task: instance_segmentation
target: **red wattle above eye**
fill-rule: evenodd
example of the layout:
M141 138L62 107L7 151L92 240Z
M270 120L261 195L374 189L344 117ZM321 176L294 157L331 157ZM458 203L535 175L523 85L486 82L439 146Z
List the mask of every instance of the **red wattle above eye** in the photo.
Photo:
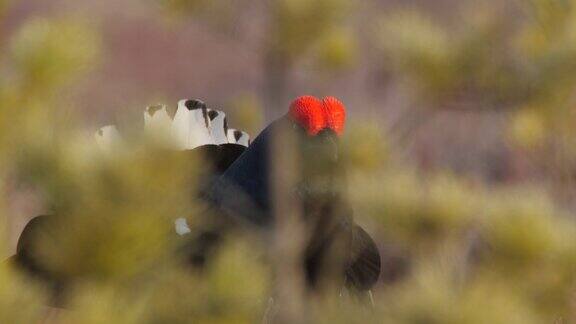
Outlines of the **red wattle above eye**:
M325 122L323 105L321 101L315 97L311 96L303 96L294 100L290 106L289 115L292 119L305 129L309 135L315 135L323 129L325 128Z
M334 131L337 135L341 135L344 130L346 115L345 107L339 100L333 97L327 97L323 99L324 118L325 120L325 127L329 128Z

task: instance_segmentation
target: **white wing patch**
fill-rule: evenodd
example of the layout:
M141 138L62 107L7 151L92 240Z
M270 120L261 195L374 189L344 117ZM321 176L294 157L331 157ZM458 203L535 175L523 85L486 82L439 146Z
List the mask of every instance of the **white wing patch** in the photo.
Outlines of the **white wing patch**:
M175 225L175 230L178 235L182 236L191 232L191 231L185 218L177 218L174 223Z

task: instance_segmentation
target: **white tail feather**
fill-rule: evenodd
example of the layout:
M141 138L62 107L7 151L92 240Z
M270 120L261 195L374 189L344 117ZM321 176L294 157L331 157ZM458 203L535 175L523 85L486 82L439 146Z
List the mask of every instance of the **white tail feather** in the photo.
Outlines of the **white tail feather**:
M227 132L227 122L225 113L221 111L209 109L208 114L211 123L210 128L210 132L215 144L219 145L228 143Z
M250 142L250 136L245 132L234 129L229 129L228 128L227 133L228 142L232 144L237 144L242 145L248 147Z
M168 113L166 105L153 105L146 108L144 115L145 126L147 130L155 130L167 131L171 128L172 120Z
M109 151L119 144L121 138L116 126L112 125L108 125L100 128L95 134L95 138L96 142L101 149Z
M202 145L211 144L215 144L209 132L210 123L205 105L198 107L191 107L191 100L180 100L173 123L173 128L178 148L184 150L189 150Z
M171 118L166 105L153 105L146 108L144 115L145 131L150 132L151 136L165 135L172 148L178 150L190 150L203 145L212 144L219 145L229 143L242 145L247 147L250 143L250 137L246 132L227 128L227 120L224 112L206 108L205 104L197 100L180 100L174 118ZM108 125L99 129L95 136L97 144L103 149L109 150L121 142L121 137L115 125Z

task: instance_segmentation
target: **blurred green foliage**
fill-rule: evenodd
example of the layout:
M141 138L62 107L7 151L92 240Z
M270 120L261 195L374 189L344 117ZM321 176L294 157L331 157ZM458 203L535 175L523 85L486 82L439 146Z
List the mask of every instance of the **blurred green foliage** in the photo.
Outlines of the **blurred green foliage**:
M263 109L262 105L257 97L252 94L245 93L234 97L228 104L231 108L228 112L230 120L234 120L234 127L237 129L242 130L250 134L255 134L264 127Z
M243 236L228 240L213 263L203 274L183 269L172 252L179 242L172 232L173 217L186 217L193 225L203 207L193 198L196 162L157 147L141 133L133 132L116 152L101 152L74 118L61 120L66 101L58 95L98 64L101 42L97 27L78 17L29 19L1 45L0 88L0 178L14 177L39 189L48 209L60 215L37 248L47 267L75 278L69 310L59 311L57 323L258 323L266 310L274 279L262 243ZM573 303L576 268L576 227L570 210L545 189L529 184L489 184L447 171L426 173L405 162L379 123L350 124L342 144L349 176L349 195L357 218L378 238L386 262L390 246L398 250L409 262L404 275L391 282L381 283L374 291L374 306L358 302L351 296L308 296L306 301L313 323L535 323L576 320ZM404 81L418 103L434 109L466 108L503 111L508 114L510 144L533 153L547 166L552 159L574 162L574 119L572 94L576 85L576 3L569 0L535 0L503 4L490 1L459 6L451 21L444 21L410 7L384 13L375 25L385 67ZM270 3L267 51L291 62L311 53L328 68L350 67L355 57L355 34L346 21L355 6L341 0L280 0ZM3 265L0 269L0 323L36 323L45 318L49 293L38 283ZM162 1L178 14L229 16L243 2L197 1ZM232 118L252 135L263 124L260 100L247 94L234 102ZM5 201L0 203L3 223L9 218ZM509 10L523 13L514 19L509 18ZM0 0L0 11L8 3ZM384 262L384 270L395 265Z
M555 154L568 163L574 162L574 114L573 90L576 86L576 49L573 44L576 33L576 2L568 0L526 0L513 2L486 1L480 2L466 2L457 8L448 21L441 21L436 17L415 9L403 9L385 13L376 25L386 68L401 78L416 95L415 102L418 106L438 109L510 111L510 142L518 147L541 156L551 153L543 149L542 144L549 144L546 148L555 147Z
M64 313L62 317L64 323L186 323L194 322L211 323L250 323L257 322L266 302L267 280L266 269L249 250L247 242L240 239L223 249L210 268L207 276L200 276L168 263L158 268L153 276L119 285L94 284L82 286L74 296L71 310Z
M353 43L353 39L347 35L348 30L340 30L346 26L346 19L354 5L348 1L336 0L320 0L316 1L296 0L277 0L269 3L264 6L267 17L266 38L263 50L272 53L281 57L283 61L291 62L298 59L307 54L314 48L320 49L321 56L329 61L319 60L319 62L332 63L336 66L342 65L350 60L350 48ZM221 17L250 6L250 1L239 0L235 1L175 0L158 0L158 3L170 13L186 18L191 16L201 18L206 17L210 20ZM341 29L333 29L340 26Z
M363 188L351 191L356 213L377 222L385 240L410 258L410 275L381 292L383 316L399 323L488 323L517 323L551 321L561 318L572 319L571 303L575 270L576 243L573 239L576 226L564 210L555 206L544 192L527 188L507 188L486 190L450 175L423 177L403 168L395 167L379 175L357 175L351 188Z
M372 172L379 170L389 159L391 154L389 151L391 148L387 138L383 134L381 127L377 122L371 122L365 121L361 123L354 123L352 120L346 130L346 135L343 139L343 143L342 147L344 151L342 155L347 164L349 169L357 171Z
M58 217L52 228L45 232L38 248L49 268L70 276L91 277L98 279L123 279L146 269L169 249L173 218L167 215L186 215L195 211L184 203L192 193L185 187L191 183L192 172L182 175L182 170L188 170L188 161L176 158L165 152L157 152L140 148L119 157L103 160L96 156L87 159L83 152L78 155L78 147L68 141L55 153L53 145L49 151L38 148L23 153L18 164L24 181L28 181L38 186ZM83 143L86 147L91 143Z
M313 47L315 43L333 35L331 29L346 17L346 12L351 4L345 1L335 0L306 1L302 0L281 0L276 2L273 7L271 20L273 24L270 29L272 33L270 36L272 51L280 53L284 56L296 58L306 52Z
M334 70L338 71L353 67L357 57L357 43L355 39L355 35L350 28L341 27L339 28L331 28L330 32L325 37L321 38L315 58L315 63L325 70L330 71Z
M1 285L0 292L0 321L7 323L29 323L38 322L42 319L44 307L44 301L42 297L44 292L39 286L31 284L23 277L19 274L4 266L0 270L0 281Z
M20 72L18 82L21 87L34 91L40 91L48 86L57 87L69 80L74 76L82 73L90 68L98 54L98 37L93 28L80 18L57 21L51 21L46 19L38 18L27 23L15 36L11 44L10 53L12 61Z

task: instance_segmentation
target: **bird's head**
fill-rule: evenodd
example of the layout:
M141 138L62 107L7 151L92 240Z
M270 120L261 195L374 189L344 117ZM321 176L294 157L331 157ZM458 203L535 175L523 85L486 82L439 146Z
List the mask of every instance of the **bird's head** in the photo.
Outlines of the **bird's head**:
M338 139L343 134L346 116L345 106L337 99L333 97L327 97L321 100L312 96L303 96L296 99L291 103L288 114L288 118L297 132L298 148L303 182L300 189L322 192L327 189L334 190L334 182L342 172L341 167L341 161L339 143Z

